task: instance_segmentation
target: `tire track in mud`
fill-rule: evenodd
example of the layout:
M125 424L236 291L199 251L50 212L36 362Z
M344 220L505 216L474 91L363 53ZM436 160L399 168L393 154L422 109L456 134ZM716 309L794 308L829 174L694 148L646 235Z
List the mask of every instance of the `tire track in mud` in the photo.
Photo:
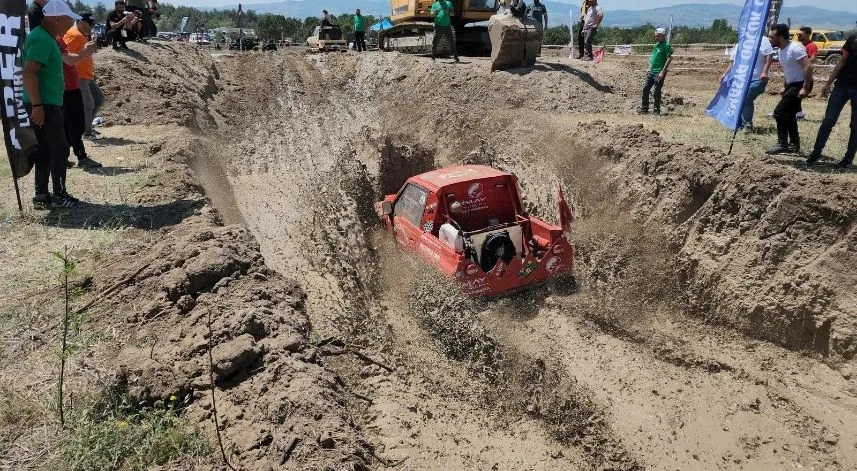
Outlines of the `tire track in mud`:
M540 143L531 147L498 143L492 144L508 150L499 156L489 148L488 155L498 166L519 175L524 193L535 196L526 203L535 213L550 217L556 202L549 188L561 182L583 182L588 187L582 192L571 190L572 204L585 219L573 229L578 242L583 241L577 271L582 291L572 296L554 294L547 304L537 294L499 303L483 317L491 321L489 331L504 342L531 354L558 359L560 368L583 382L614 414L613 428L646 465L658 469L720 466L720 462L753 467L774 465L784 467L792 463L813 468L837 469L853 454L838 447L837 429L842 427L823 408L812 405L813 397L776 383L776 375L761 373L749 360L724 355L725 351L697 351L691 341L682 349L683 334L696 333L699 345L718 331L706 325L702 331L683 325L674 264L677 255L658 243L658 234L643 235L616 212L609 179L597 179L607 166L596 162L584 149L569 154L574 139L557 139L553 146ZM659 316L674 319L669 329L657 324ZM514 158L509 158L509 148L517 150ZM743 347L747 342L737 341L735 347ZM821 372L819 378L835 376Z
M380 147L368 146L369 152L358 156L347 147L364 149L366 129L335 118L344 115L367 119L367 104L350 102L342 91L325 89L319 72L308 67L305 58L290 56L283 58L283 88L267 111L271 116L248 127L235 149L231 179L243 212L258 239L269 264L300 281L308 295L307 306L316 337L336 336L368 348L399 368L392 375L343 357L330 358L328 365L341 373L353 390L371 398L372 404L354 402L352 412L383 455L395 460L408 458L408 469L493 467L559 469L580 468L583 462L544 434L536 421L512 418L506 427L496 427L497 416L477 400L486 385L459 364L438 354L404 310L375 298L379 293L373 282L378 279L375 249L367 244L375 188L367 188L367 167L358 160L377 160Z
M266 91L276 97L269 117L250 126L240 143L232 180L244 214L259 239L269 264L308 285L310 313L319 337L348 333L398 368L392 375L342 357L329 360L353 389L372 398L372 404L356 403L351 410L382 454L393 460L408 457L408 469L445 468L534 467L561 469L638 464L623 451L623 444L646 467L694 469L796 465L847 470L853 462L853 443L831 430L853 430L837 422L837 414L854 418L853 400L839 396L814 405L813 379L830 380L826 372L786 373L781 350L762 345L762 354L743 359L733 351L747 346L745 338L734 341L732 350L705 346L712 334L705 325L691 330L680 322L666 328L657 317L674 318L673 305L654 302L671 294L638 285L672 270L656 234L646 238L627 215L603 209L622 204L601 194L612 190L595 184L603 174L602 163L569 159L568 150L580 147L570 136L523 143L496 133L496 122L485 119L486 145L464 159L488 159L521 177L529 209L553 219L555 182L567 181L579 221L574 236L585 248L578 273L583 293L570 296L543 290L508 301L460 305L433 284L421 295L417 268L403 263L404 254L390 255L388 242L369 239L366 181L374 184L382 132L389 123L404 122L403 116L374 116L373 102L353 91L356 85L327 70L325 59L282 57L282 90ZM535 116L522 111L503 125L520 133ZM571 413L577 434L552 429L554 423L564 423L562 413ZM664 337L686 348L687 352L657 345ZM571 403L551 402L554 392L567 392ZM401 282L417 282L417 289L402 289ZM314 211L318 217L311 225L303 215ZM678 341L690 333L698 338L686 344ZM795 383L776 378L786 374L797 376ZM458 136L449 133L444 142L458 143ZM458 327L447 325L451 318L461 320ZM811 369L815 360L797 361ZM576 419L593 408L598 413ZM617 446L606 450L600 440ZM477 452L476 443L490 444ZM383 279L393 277L395 288Z

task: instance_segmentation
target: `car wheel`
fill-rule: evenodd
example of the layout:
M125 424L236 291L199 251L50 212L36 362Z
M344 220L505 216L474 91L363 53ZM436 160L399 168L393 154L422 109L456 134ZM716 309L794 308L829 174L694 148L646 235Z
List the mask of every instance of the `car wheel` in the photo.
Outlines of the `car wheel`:
M829 54L825 60L825 64L828 65L836 66L841 58L841 54Z

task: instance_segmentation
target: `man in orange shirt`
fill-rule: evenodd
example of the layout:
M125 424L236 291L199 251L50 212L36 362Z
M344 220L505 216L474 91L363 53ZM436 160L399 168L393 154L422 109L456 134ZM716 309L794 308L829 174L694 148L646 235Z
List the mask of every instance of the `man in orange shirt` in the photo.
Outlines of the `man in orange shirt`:
M104 95L94 79L94 64L92 55L90 55L76 65L78 74L78 79L83 101L85 116L85 124L84 137L94 140L100 139L100 135L93 129L93 120L97 112L104 103ZM70 53L77 53L83 50L88 42L88 38L94 23L91 13L83 13L77 23L66 32L63 39Z

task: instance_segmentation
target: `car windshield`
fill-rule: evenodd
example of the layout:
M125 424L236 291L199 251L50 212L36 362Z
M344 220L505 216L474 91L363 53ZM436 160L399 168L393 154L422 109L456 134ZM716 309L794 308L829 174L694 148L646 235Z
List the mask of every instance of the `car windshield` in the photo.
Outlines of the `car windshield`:
M830 33L825 33L828 41L843 41L845 40L843 35L839 32L828 32Z

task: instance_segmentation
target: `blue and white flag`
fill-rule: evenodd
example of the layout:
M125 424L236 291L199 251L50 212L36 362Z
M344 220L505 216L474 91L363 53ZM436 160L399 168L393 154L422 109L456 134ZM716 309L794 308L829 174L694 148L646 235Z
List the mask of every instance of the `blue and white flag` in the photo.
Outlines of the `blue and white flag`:
M739 33L734 65L721 84L719 90L706 109L706 113L716 119L728 128L734 131L741 126L741 112L747 97L752 76L763 36L767 34L767 19L770 9L771 0L747 0L742 12L738 29Z

